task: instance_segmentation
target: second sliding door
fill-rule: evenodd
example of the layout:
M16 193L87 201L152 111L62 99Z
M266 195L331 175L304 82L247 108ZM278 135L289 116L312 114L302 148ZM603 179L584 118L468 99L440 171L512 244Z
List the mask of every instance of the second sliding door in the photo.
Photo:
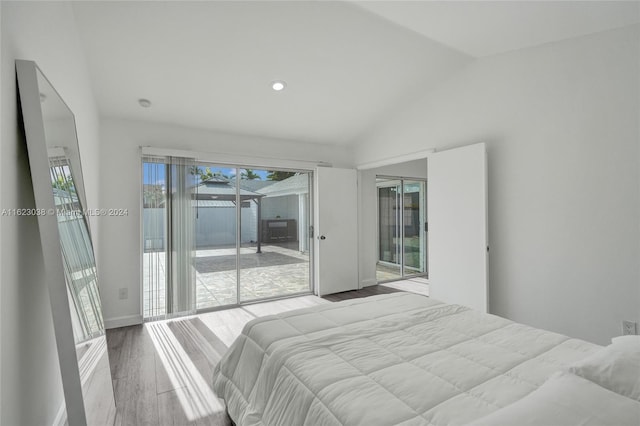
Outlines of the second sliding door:
M376 181L378 201L378 257L376 269L377 282L398 280L410 276L427 276L426 211L426 181L418 179L409 179L379 176Z

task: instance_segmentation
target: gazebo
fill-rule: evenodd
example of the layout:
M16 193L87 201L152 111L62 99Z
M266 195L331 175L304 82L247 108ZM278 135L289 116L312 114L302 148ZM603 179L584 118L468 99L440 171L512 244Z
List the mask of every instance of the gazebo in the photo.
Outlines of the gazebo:
M237 187L233 185L231 180L221 176L213 176L201 182L197 185L192 193L193 206L197 209L201 207L232 207L236 206L237 200ZM246 202L254 202L257 206L257 253L261 253L261 211L262 199L265 195L239 187L240 207Z

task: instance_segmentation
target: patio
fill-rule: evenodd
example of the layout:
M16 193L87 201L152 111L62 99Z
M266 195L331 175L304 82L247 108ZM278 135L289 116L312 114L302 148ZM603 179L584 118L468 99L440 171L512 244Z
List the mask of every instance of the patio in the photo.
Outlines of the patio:
M237 304L237 280L240 279L240 301L244 302L259 299L295 294L309 291L310 274L308 253L300 253L297 242L292 244L262 244L261 253L256 253L256 245L248 244L240 248L240 258L238 262L236 248L226 247L197 250L193 264L196 282L197 310ZM150 251L143 254L143 277L153 277L150 281L162 284L152 290L161 296L155 298L151 297L152 292L145 288L143 301L144 317L165 315L165 290L164 286L166 269L164 251ZM236 268L237 262L241 266L239 275Z

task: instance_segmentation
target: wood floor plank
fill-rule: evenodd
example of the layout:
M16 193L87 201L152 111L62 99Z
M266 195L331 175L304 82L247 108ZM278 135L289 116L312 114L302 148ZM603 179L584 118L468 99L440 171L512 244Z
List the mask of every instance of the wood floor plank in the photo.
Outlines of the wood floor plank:
M198 331L210 344L213 349L220 358L227 352L228 346L199 318L197 317L189 320Z
M194 327L190 327L187 320L176 320L172 321L168 321L167 325L170 331L171 331L182 347L187 354L196 354L201 352L202 348L199 344L197 337L193 336L193 332L189 329Z
M195 421L191 421L188 419L184 409L181 404L175 390L172 390L158 395L158 405L159 411L158 418L161 425L170 426L187 426L196 425Z
M217 311L198 315L201 321L207 325L220 339L226 346L230 346L235 339L241 332L246 323L255 318L253 315L241 308L228 309L230 310Z
M392 293L402 291L394 288L378 286L373 286L369 287L366 287L362 289L349 291L328 295L323 297L323 299L333 302L335 302L357 298L369 297L375 295Z
M134 359L151 355L153 355L155 351L154 346L147 327L144 324L128 327L128 331L131 340L130 347L130 357Z
M220 407L219 411L215 411L207 416L203 416L190 419L180 399L180 389L158 395L159 419L160 425L167 426L231 426L231 422L226 415L223 402L219 401Z
M421 294L428 296L429 294L429 290L428 283L422 278L415 278L411 279L382 284L378 287L389 287L400 290L410 292Z
M120 406L120 420L123 425L158 425L158 403L156 387L155 368L155 355L150 355L137 358L135 363L131 362L129 372L126 379L121 379L121 384L115 391L120 394L116 401Z
M112 378L115 379L125 378L127 375L129 366L131 359L130 354L132 335L129 331L129 327L112 330L108 330L107 337L107 342L109 353L109 358Z
M190 339L192 345L199 349L193 353L204 355L209 362L214 365L218 363L222 357L226 352L228 348L199 318L193 318L176 323L177 328L176 330L183 334L186 338Z
M128 380L124 378L120 379L113 379L113 385L116 408L116 414L114 426L124 426L123 422L124 418L125 397L127 393L126 389L128 385Z
M125 326L120 328L110 329L106 330L107 341L108 349L113 350L118 350L122 347L127 328Z
M155 366L156 380L156 391L158 394L167 392L183 386L184 386L184 383L174 383L169 376L169 372L167 370L167 366L165 366L163 362L156 362Z

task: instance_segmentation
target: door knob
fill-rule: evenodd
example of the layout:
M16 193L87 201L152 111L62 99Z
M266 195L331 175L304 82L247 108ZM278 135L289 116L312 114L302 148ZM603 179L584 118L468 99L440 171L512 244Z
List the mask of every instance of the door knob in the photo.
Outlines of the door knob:
M320 240L324 240L327 238L323 235L322 235L318 237Z

